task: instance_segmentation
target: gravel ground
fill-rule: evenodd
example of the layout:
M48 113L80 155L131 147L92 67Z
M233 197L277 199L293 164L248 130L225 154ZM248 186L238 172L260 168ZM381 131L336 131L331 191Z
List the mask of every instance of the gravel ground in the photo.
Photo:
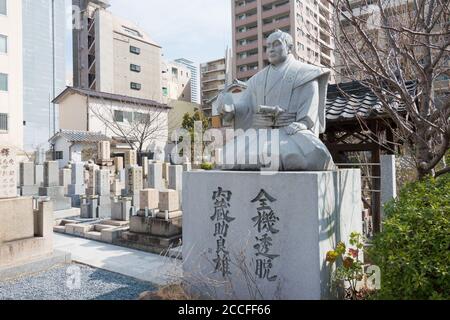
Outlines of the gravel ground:
M0 300L134 300L138 298L139 294L145 291L151 291L155 290L155 286L149 283L137 280L118 274L78 264L72 264L67 266L59 266L40 273L4 282L0 282Z

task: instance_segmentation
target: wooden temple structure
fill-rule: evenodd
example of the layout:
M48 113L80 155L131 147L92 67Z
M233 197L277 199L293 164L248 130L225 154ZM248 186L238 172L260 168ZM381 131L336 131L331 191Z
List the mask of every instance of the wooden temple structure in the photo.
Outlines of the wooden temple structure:
M363 200L365 208L369 210L372 220L374 233L379 232L381 227L381 183L380 158L382 154L395 154L401 146L400 142L395 137L396 126L388 114L384 112L381 103L372 90L358 82L349 82L329 86L327 100L327 129L321 138L330 151L336 164L342 168L361 168L363 176ZM416 87L412 80L408 85L408 90L414 95ZM397 111L406 115L406 111L402 105L395 105Z

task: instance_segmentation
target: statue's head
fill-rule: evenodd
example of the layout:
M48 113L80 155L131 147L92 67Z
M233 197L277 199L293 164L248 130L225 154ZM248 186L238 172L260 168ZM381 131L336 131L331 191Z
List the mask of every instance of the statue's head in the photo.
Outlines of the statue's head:
M279 30L277 30L269 36L267 40L267 51L269 62L273 65L278 65L282 63L287 59L289 54L292 52L294 44L293 43L293 39L290 34Z

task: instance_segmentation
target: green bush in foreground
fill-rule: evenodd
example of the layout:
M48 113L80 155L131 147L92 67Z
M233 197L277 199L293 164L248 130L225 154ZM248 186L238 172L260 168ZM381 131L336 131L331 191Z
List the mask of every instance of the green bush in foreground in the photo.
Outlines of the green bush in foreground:
M379 299L450 299L450 173L436 179L430 178L424 181L416 182L407 185L401 191L398 198L385 206L385 220L383 224L383 232L375 237L373 246L369 252L373 264L379 266L381 270L381 288L374 298Z

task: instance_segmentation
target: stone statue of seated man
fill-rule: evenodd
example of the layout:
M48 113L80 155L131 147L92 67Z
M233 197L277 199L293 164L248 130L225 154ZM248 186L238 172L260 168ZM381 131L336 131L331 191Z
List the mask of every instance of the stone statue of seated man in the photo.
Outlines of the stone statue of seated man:
M319 134L325 132L325 110L328 82L330 74L328 70L317 67L297 61L292 54L293 46L292 37L287 33L278 30L267 38L267 53L270 64L251 78L247 83L248 87L238 98L228 93L220 94L217 101L218 111L226 122L234 119L235 129L241 129L245 132L256 131L256 135L246 134L238 134L224 146L222 170L259 170L265 168L268 164L264 157L271 151L277 153L278 171L327 171L335 169L332 158L328 150L319 138ZM245 152L245 159L258 159L255 163L236 161L239 157L243 158ZM261 142L262 136L261 132L265 132L266 139L270 142L265 144ZM269 146L268 150L262 150L262 145Z

